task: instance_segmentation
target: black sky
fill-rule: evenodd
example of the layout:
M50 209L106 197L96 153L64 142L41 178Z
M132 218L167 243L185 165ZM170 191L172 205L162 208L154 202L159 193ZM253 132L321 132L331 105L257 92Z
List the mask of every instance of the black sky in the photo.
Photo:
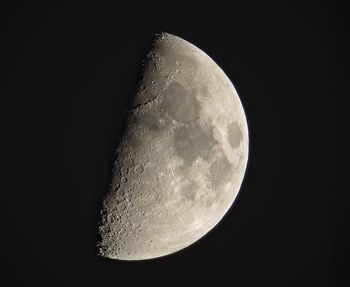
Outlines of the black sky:
M24 286L115 286L125 284L129 286L205 286L209 283L218 286L334 286L339 279L338 243L343 240L342 226L333 184L334 168L336 97L343 92L341 85L343 62L341 23L339 11L327 2L319 1L298 5L293 1L278 1L268 4L264 1L233 1L230 5L211 2L207 5L165 1L161 4L152 3L104 4L99 1L84 1L80 3L36 4L14 4L6 9L10 52L6 56L10 63L8 70L10 91L7 95L8 105L10 172L9 185L3 193L2 210L5 214L2 236L2 244L5 279L13 285ZM214 59L234 83L246 111L250 133L250 151L247 173L240 193L234 205L218 226L194 245L173 255L156 260L134 263L110 261L97 257L95 248L98 214L102 197L107 192L116 145L123 127L124 111L131 101L144 57L156 33L162 31L177 35L195 44Z

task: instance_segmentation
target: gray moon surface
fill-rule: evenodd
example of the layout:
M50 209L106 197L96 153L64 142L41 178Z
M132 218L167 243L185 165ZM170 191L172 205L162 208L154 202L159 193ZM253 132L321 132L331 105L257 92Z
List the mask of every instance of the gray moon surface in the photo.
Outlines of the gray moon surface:
M113 177L109 192L104 198L99 229L100 239L98 243L99 255L112 259L125 260L142 260L160 257L176 252L192 244L209 232L224 216L236 198L245 174L248 157L248 129L244 110L234 86L219 66L204 52L190 43L174 35L163 33L156 38L144 66L143 77L128 113L126 127L117 150L117 157L113 171Z

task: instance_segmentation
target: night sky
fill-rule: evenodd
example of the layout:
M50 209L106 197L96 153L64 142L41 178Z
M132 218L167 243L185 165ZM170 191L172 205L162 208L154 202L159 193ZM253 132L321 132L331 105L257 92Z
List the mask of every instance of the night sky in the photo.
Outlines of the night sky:
M229 286L334 286L340 282L340 272L343 267L339 246L343 239L343 217L334 185L335 136L336 96L342 94L343 64L341 9L323 1L309 1L307 5L296 5L295 1L278 1L268 4L263 1L227 1L227 5L209 1L207 5L164 1L161 5L146 0L147 4L114 2L110 4L88 1L77 3L40 4L27 2L15 3L4 10L6 17L5 25L9 39L4 42L10 51L4 55L10 64L6 72L10 89L3 97L8 100L6 120L9 124L9 146L6 153L10 156L8 184L2 191L1 209L4 213L1 240L4 286L157 286ZM97 224L101 202L111 180L115 152L125 119L125 109L129 106L135 92L143 61L156 33L162 31L177 35L199 47L218 63L235 85L246 113L250 135L250 154L245 178L235 203L220 223L206 236L188 248L172 255L150 261L134 262L113 261L96 256Z

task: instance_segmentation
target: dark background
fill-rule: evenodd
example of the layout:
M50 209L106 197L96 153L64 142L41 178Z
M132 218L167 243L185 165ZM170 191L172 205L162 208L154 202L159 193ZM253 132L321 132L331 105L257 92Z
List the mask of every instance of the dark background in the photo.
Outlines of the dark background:
M5 286L103 286L185 286L189 285L242 286L334 286L340 282L342 267L343 216L334 184L335 121L337 96L344 92L343 87L342 9L327 2L317 1L297 6L294 1L278 1L268 4L264 1L234 1L228 6L211 0L209 4L181 3L172 1L137 3L126 5L84 1L76 4L60 2L56 5L32 3L12 5L3 10L8 17L5 26L9 35L7 59L11 62L8 71L10 91L5 98L9 101L9 186L2 194L1 208L5 219L1 234L2 261L6 267L1 280L8 280ZM106 192L110 181L115 149L123 127L124 111L132 99L143 60L155 34L162 31L178 35L199 47L214 59L234 83L246 111L250 133L250 155L245 179L235 204L216 228L189 248L164 258L140 262L122 262L107 260L96 256L97 220L102 197Z

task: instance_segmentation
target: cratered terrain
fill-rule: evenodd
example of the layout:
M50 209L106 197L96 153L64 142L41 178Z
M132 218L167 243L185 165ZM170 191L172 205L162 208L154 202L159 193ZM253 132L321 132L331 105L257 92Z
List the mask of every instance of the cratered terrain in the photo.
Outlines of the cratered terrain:
M117 149L117 157L113 171L113 177L109 193L105 196L101 212L102 216L99 228L100 238L98 245L100 255L107 258L123 260L141 260L159 257L173 253L187 247L208 233L223 217L234 201L242 183L248 159L248 130L244 109L232 83L218 65L203 51L186 41L174 35L163 33L157 37L148 55L139 89L129 110L125 131Z

